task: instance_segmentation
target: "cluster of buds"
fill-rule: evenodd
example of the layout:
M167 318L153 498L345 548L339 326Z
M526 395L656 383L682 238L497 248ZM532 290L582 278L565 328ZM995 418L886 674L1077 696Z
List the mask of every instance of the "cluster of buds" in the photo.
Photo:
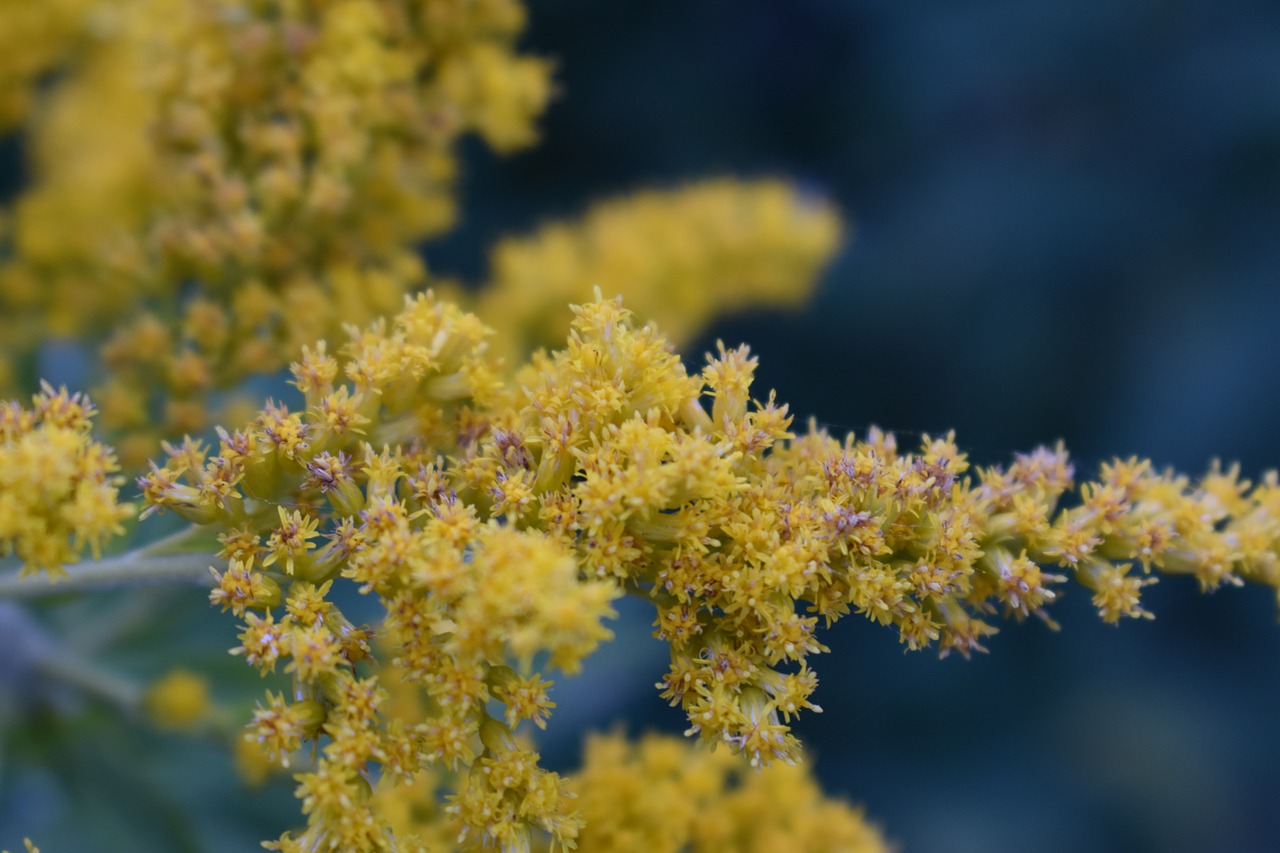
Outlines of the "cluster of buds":
M533 235L503 239L492 248L491 278L477 300L477 312L496 330L495 343L518 358L538 347L559 347L569 330L568 304L590 301L592 284L608 281L635 314L658 323L667 337L682 347L714 316L750 307L801 305L843 237L840 217L830 202L779 180L742 181L724 178L703 181L668 191L645 191L593 205L580 220L545 223Z
M36 347L48 331L77 336L108 333L102 359L111 376L97 392L105 424L127 437L119 449L130 467L143 462L161 436L203 431L210 421L209 393L288 364L303 344L394 313L408 290L421 286L425 274L414 246L454 223L458 141L475 134L503 153L534 142L535 122L551 97L550 62L516 51L526 14L519 0L388 2L369 0L288 3L235 0L54 0L48 3L0 3L0 69L0 131L29 111L32 180L0 241L0 335L9 354Z
M15 554L21 562L23 574L44 571L55 577L66 574L65 565L76 562L86 549L97 556L104 543L124 532L123 523L133 513L132 507L119 501L120 478L115 474L118 468L113 450L91 438L94 407L83 394L69 394L65 388L56 390L45 384L29 410L12 401L0 403L0 554Z
M465 838L522 850L536 832L569 844L581 827L564 780L544 770L512 733L522 722L553 719L548 673L573 671L610 633L603 623L620 593L646 598L656 607L655 634L670 646L671 667L658 689L688 716L690 733L766 767L801 755L790 723L813 704L818 627L854 611L897 630L907 647L972 653L994 629L987 616L1044 618L1069 576L1089 589L1104 620L1146 615L1139 598L1153 571L1194 574L1205 588L1248 580L1276 586L1280 498L1274 474L1255 487L1217 469L1197 484L1134 459L1104 466L1098 479L1074 488L1074 472L1063 449L1040 448L1004 467L973 472L951 436L924 439L917 452L901 452L891 433L838 440L817 429L796 437L786 407L751 395L756 361L745 348L718 350L701 374L691 374L654 326L639 326L616 299L578 305L566 345L510 372L491 361L482 323L450 304L428 296L410 302L392 324L357 333L337 358L318 345L292 368L306 409L269 404L247 430L223 433L214 457L193 441L171 448L168 462L140 480L149 506L220 527L227 563L210 598L246 619L237 653L266 674L282 663L294 686L257 713L250 735L277 758L324 737L320 766L298 778L310 824L303 838L349 849L382 849L392 831L373 805L353 812L346 802L380 803L369 790L414 784L422 772L452 774L455 791L442 815ZM412 713L390 713L372 651L380 646L415 696ZM356 627L341 613L339 587L376 598L384 612L378 625Z

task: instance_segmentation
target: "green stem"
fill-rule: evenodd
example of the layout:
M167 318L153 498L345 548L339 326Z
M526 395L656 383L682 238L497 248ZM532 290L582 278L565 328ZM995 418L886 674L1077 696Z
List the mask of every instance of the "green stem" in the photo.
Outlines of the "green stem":
M211 585L214 579L208 568L217 560L209 553L182 553L159 556L149 556L137 551L116 557L83 563L70 567L68 576L54 579L44 575L21 578L15 572L0 577L0 599L33 599L83 591L153 583Z

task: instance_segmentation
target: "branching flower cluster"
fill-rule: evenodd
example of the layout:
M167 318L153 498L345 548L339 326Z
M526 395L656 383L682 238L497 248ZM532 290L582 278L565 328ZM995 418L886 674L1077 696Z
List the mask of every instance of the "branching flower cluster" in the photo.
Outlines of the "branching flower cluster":
M484 329L474 316L426 295L410 302L392 325L357 334L338 358L317 346L292 368L308 408L295 414L270 404L248 430L223 434L215 456L188 442L140 481L148 505L221 527L227 565L211 600L246 617L238 653L265 673L281 664L295 678L292 702L274 695L252 726L259 741L281 758L321 734L328 742L318 771L301 776L309 842L330 838L341 849L374 844L384 831L372 814L357 824L351 808L373 763L383 784L410 779L421 767L471 768L448 810L469 834L517 850L537 828L566 843L580 831L565 788L513 739L512 729L526 719L542 725L551 712L546 674L572 671L609 633L610 601L622 593L648 598L656 607L655 634L671 648L671 667L658 689L689 718L689 732L765 766L801 758L790 723L812 704L819 627L854 611L895 629L908 647L972 653L994 629L988 615L1044 618L1068 576L1088 588L1104 620L1147 615L1139 599L1154 570L1195 575L1205 589L1249 580L1276 586L1278 496L1274 474L1254 488L1219 470L1195 484L1136 459L1109 464L1063 508L1075 476L1064 450L1041 448L1007 467L972 472L949 435L903 453L889 433L837 440L817 429L795 438L786 407L751 394L755 362L745 348L719 350L701 374L690 374L654 326L639 326L616 299L579 305L565 348L537 355L508 382L487 358ZM364 674L374 636L427 701L423 719L380 715L379 687ZM385 616L373 629L351 625L331 599L332 585L346 582L380 599Z

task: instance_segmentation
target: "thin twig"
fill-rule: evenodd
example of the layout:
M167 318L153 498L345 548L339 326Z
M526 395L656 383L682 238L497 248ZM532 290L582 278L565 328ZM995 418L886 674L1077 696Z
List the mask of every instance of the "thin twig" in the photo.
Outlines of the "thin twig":
M146 556L132 553L117 557L83 563L68 568L68 576L55 579L42 575L20 578L16 572L0 576L0 599L25 599L40 598L90 590L145 584L190 584L209 586L214 582L209 567L217 560L209 553L182 553L158 556Z

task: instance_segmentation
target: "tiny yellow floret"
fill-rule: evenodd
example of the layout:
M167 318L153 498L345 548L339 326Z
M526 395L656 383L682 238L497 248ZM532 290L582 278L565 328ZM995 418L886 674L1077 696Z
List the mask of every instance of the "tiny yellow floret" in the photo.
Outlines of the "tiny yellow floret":
M144 699L144 708L151 719L164 728L190 729L202 722L209 714L211 706L208 681L204 677L183 669L174 669L148 687Z

